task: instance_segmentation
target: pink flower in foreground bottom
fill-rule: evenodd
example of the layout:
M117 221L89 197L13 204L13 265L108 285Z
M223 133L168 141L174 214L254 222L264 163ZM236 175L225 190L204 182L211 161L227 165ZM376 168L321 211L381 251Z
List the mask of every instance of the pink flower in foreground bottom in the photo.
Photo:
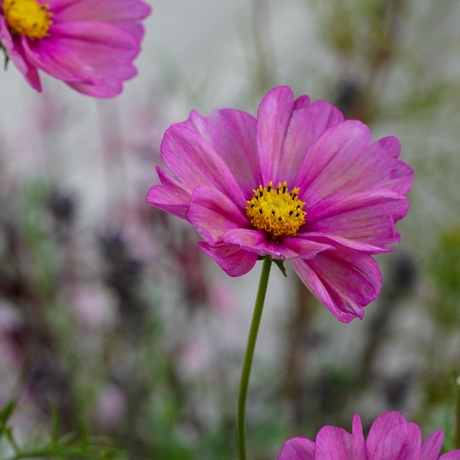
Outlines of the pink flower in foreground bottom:
M303 438L294 438L286 442L283 447L278 460L435 460L439 459L446 460L460 460L460 450L452 451L439 457L443 441L443 432L439 430L432 433L422 446L422 437L420 429L416 424L407 422L399 412L388 412L379 416L371 426L367 439L364 439L360 417L356 414L353 419L353 425L351 434L340 428L329 426L324 427L317 433L316 442Z
M162 159L176 177L156 168L162 184L152 187L146 199L150 204L189 221L204 239L199 245L202 250L214 259L231 276L243 275L252 269L259 257L269 256L276 260L289 260L304 283L319 300L342 322L348 322L356 317L363 318L363 307L378 296L382 283L380 271L372 255L390 251L391 244L400 240L394 223L406 215L409 205L406 195L412 185L413 173L409 166L398 160L401 145L395 137L387 137L372 143L369 128L357 120L344 121L342 113L326 101L311 103L306 95L295 100L289 87L277 87L269 92L260 105L257 118L238 110L222 109L205 118L193 110L187 121L173 125L166 131L161 147Z
M0 40L8 56L35 90L41 91L41 85L38 69L56 78L61 80L79 92L100 98L116 96L122 89L122 82L135 76L137 72L132 62L139 52L144 30L140 22L150 13L150 7L141 0L2 0L0 7Z

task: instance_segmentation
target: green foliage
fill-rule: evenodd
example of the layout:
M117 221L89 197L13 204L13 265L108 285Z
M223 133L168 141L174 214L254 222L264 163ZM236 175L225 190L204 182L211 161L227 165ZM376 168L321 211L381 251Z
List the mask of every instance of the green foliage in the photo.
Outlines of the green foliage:
M432 302L432 313L437 322L444 327L450 329L458 327L460 323L460 315L458 309L458 300L460 296L460 228L454 227L441 234L436 247L429 262L429 273L434 281L436 288L436 296L434 302Z
M56 410L53 408L53 418L48 439L44 440L40 440L28 446L21 446L16 439L10 420L16 409L16 401L10 401L4 406L0 412L0 445L4 444L7 448L9 452L0 460L13 460L37 458L43 458L59 460L71 459L116 460L122 460L127 457L120 451L111 446L110 442L106 438L89 436L84 426L83 428L83 434L79 437L69 434L62 436L59 433L59 422Z

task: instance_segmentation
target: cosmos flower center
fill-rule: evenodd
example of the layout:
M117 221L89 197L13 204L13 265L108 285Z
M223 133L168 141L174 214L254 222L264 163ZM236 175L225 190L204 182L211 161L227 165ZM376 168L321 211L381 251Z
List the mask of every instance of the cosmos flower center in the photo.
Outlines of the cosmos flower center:
M30 38L42 38L46 36L52 23L52 13L48 9L48 5L42 5L36 0L3 0L3 13L12 31L20 35L26 36Z
M270 234L274 237L289 236L294 236L305 221L306 212L303 210L304 202L298 199L299 188L295 188L291 191L289 191L286 180L283 184L279 183L277 187L273 189L273 184L271 180L266 188L261 185L254 191L252 199L247 201L246 211L246 215L252 225L257 229L262 230Z

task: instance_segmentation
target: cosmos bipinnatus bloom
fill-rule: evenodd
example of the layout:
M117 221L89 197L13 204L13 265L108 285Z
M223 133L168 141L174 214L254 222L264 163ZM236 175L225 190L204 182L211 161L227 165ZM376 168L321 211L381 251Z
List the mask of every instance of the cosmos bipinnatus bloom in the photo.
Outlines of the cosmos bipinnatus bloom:
M0 4L0 41L8 57L19 70L34 89L41 92L42 86L38 70L42 71L62 81L81 93L102 98L115 96L122 91L122 83L138 74L132 62L140 52L140 43L144 34L144 29L140 21L150 14L150 7L141 0L3 0Z
M438 430L431 434L423 444L420 428L414 423L410 423L397 411L382 413L373 423L366 440L363 434L362 425L359 415L353 417L352 433L348 433L344 429L332 426L324 426L317 434L315 442L308 439L299 437L288 440L283 447L278 460L318 460L322 459L347 460L435 460L460 460L460 449L439 456L444 438L443 432Z
M200 248L211 257L231 276L240 276L251 270L259 258L270 257L275 261L289 261L308 289L343 323L364 315L363 308L378 296L382 282L381 273L373 255L391 251L392 245L401 239L394 224L406 215L410 204L406 196L413 183L413 171L408 165L398 159L401 147L397 138L388 136L372 143L369 127L357 120L344 120L342 113L327 101L311 102L307 95L295 99L289 87L277 87L270 91L261 102L256 117L239 110L221 109L204 118L194 110L186 121L172 125L166 132L161 147L162 159L173 175L157 167L161 185L154 185L148 192L147 201L154 206L189 221L203 238Z

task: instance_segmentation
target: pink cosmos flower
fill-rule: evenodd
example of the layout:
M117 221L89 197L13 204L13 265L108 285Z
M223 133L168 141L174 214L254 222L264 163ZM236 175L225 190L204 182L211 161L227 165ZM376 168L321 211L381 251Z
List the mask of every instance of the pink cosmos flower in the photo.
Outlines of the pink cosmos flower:
M2 0L0 7L0 38L7 55L25 77L31 86L38 91L42 89L38 70L43 71L67 84L81 93L102 98L115 96L122 91L122 82L135 76L137 72L132 62L139 52L144 30L140 21L150 13L150 7L141 0Z
M390 251L391 244L400 240L394 223L406 215L409 205L406 195L412 185L413 173L409 166L398 160L401 145L395 137L387 137L372 143L369 128L357 120L344 121L343 115L327 101L310 102L308 96L302 96L295 100L289 87L276 87L262 100L256 118L247 113L231 109L219 110L205 118L193 110L187 121L173 125L166 131L161 147L163 161L176 177L156 168L162 184L150 188L147 198L149 203L186 220L193 224L203 239L199 247L211 257L231 276L243 275L252 269L259 257L269 256L276 260L290 260L294 269L311 292L342 322L348 322L357 317L362 318L364 306L378 296L382 282L380 271L372 255Z
M422 437L420 428L416 424L407 422L399 412L387 412L379 416L371 426L367 439L364 439L360 417L356 414L353 419L352 435L339 427L325 426L319 431L316 437L316 442L303 438L294 438L286 441L277 460L415 460L460 460L460 450L452 451L439 457L443 441L443 432L439 430L432 433L422 446Z

